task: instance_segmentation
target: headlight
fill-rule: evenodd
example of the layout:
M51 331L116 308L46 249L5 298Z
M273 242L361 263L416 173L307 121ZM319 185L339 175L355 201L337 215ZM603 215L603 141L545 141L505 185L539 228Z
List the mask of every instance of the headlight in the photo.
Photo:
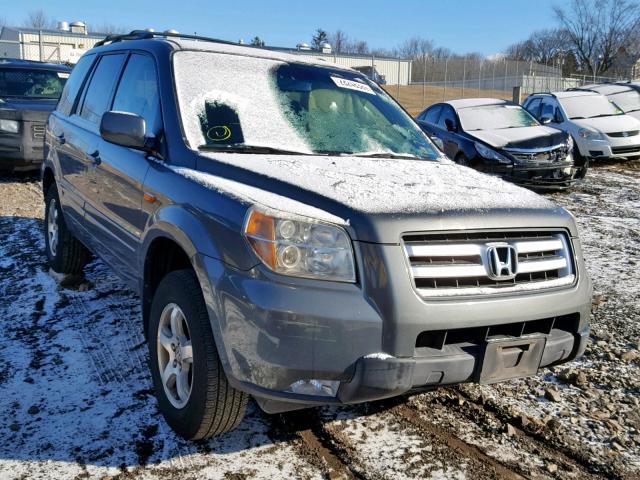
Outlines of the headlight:
M582 138L589 140L599 140L603 138L603 134L600 132L594 130L588 129L580 129L578 133Z
M513 161L504 156L481 143L475 141L474 145L479 155L486 159L495 160L501 163L511 164Z
M262 212L254 208L250 210L244 229L244 234L251 248L265 265L275 272L286 275L344 282L355 282L355 265L353 251L350 239L345 230L338 226L317 222L273 216Z
M0 119L0 131L11 133L18 133L19 129L19 122L14 120Z

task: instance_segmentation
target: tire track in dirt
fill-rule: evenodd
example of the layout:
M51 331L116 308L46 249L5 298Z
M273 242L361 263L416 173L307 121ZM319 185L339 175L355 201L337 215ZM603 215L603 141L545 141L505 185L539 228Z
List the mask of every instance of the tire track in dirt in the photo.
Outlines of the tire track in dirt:
M449 397L445 402L453 406L456 404L460 405L459 399L464 399L467 403L477 407L470 409L462 409L458 407L458 411L464 412L466 417L478 423L478 415L484 415L500 422L507 428L508 424L520 438L524 447L540 456L542 455L566 467L572 467L578 471L581 478L596 478L602 475L614 479L621 479L625 476L610 466L604 466L600 464L593 463L590 458L584 455L579 451L573 450L555 440L551 434L544 435L539 426L532 422L527 423L523 422L521 417L514 416L498 404L489 398L477 397L470 395L462 389L457 389L454 394L459 398L455 399Z

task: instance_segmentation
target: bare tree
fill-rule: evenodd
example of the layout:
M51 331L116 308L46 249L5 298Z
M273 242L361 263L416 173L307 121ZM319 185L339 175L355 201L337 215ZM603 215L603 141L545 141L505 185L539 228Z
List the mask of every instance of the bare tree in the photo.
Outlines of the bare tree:
M640 25L640 5L632 0L572 0L570 8L554 7L555 14L562 26L566 31L578 62L582 64L584 68L594 75L608 70L613 64L620 52L626 47L633 43L637 38Z
M332 45L333 50L337 53L344 53L347 47L348 47L349 39L348 35L342 30L338 30L328 36L329 43Z
M568 32L563 29L546 29L538 31L532 33L527 40L516 43L508 47L505 52L506 57L511 60L528 61L547 64L559 57L572 48Z
M312 45L316 50L320 50L322 47L322 45L328 41L328 34L323 29L319 28L318 28L315 33L312 37Z
M48 29L55 28L56 24L54 19L50 17L41 9L35 10L29 12L24 22L23 26L36 29Z
M128 33L131 30L121 25L117 25L109 23L103 23L98 25L94 28L88 29L92 32L104 33L112 35Z
M427 56L430 55L434 48L433 41L419 37L412 37L396 48L396 53L399 57L407 59L423 59Z

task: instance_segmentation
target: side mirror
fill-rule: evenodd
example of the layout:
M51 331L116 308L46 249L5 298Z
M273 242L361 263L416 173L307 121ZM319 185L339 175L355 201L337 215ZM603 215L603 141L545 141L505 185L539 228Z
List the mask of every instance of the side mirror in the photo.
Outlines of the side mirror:
M553 121L553 117L549 115L545 115L540 118L540 123L544 125L551 123Z
M130 148L139 149L145 149L146 143L146 128L145 121L141 116L132 113L115 111L110 111L103 114L101 119L100 130L101 137L108 142Z
M445 119L445 124L447 131L451 132L455 132L457 129L454 123L451 119Z

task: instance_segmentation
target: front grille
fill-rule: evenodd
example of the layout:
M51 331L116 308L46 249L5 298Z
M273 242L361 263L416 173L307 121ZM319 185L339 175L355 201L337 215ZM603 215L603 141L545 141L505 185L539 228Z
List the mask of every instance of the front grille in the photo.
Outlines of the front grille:
M472 344L480 345L489 340L501 337L518 337L538 334L549 335L553 329L573 333L577 333L580 320L579 312L571 314L528 321L488 326L429 331L421 332L416 339L416 348L431 348L441 350L448 345Z
M613 138L630 137L636 136L640 134L640 130L635 130L637 131L633 131L613 132L607 133L608 136Z
M640 154L640 145L636 145L634 146L630 146L612 147L612 153L615 154Z
M32 137L35 139L44 139L45 135L45 124L42 123L32 124Z
M424 297L435 297L469 295L485 295L537 290L572 285L575 280L574 268L568 238L564 232L469 232L446 234L411 234L403 237L403 246L409 261L411 275L417 292Z
M546 148L530 149L505 149L509 154L515 158L525 162L559 162L563 161L567 158L569 151L568 146L564 145L557 145L555 146Z

